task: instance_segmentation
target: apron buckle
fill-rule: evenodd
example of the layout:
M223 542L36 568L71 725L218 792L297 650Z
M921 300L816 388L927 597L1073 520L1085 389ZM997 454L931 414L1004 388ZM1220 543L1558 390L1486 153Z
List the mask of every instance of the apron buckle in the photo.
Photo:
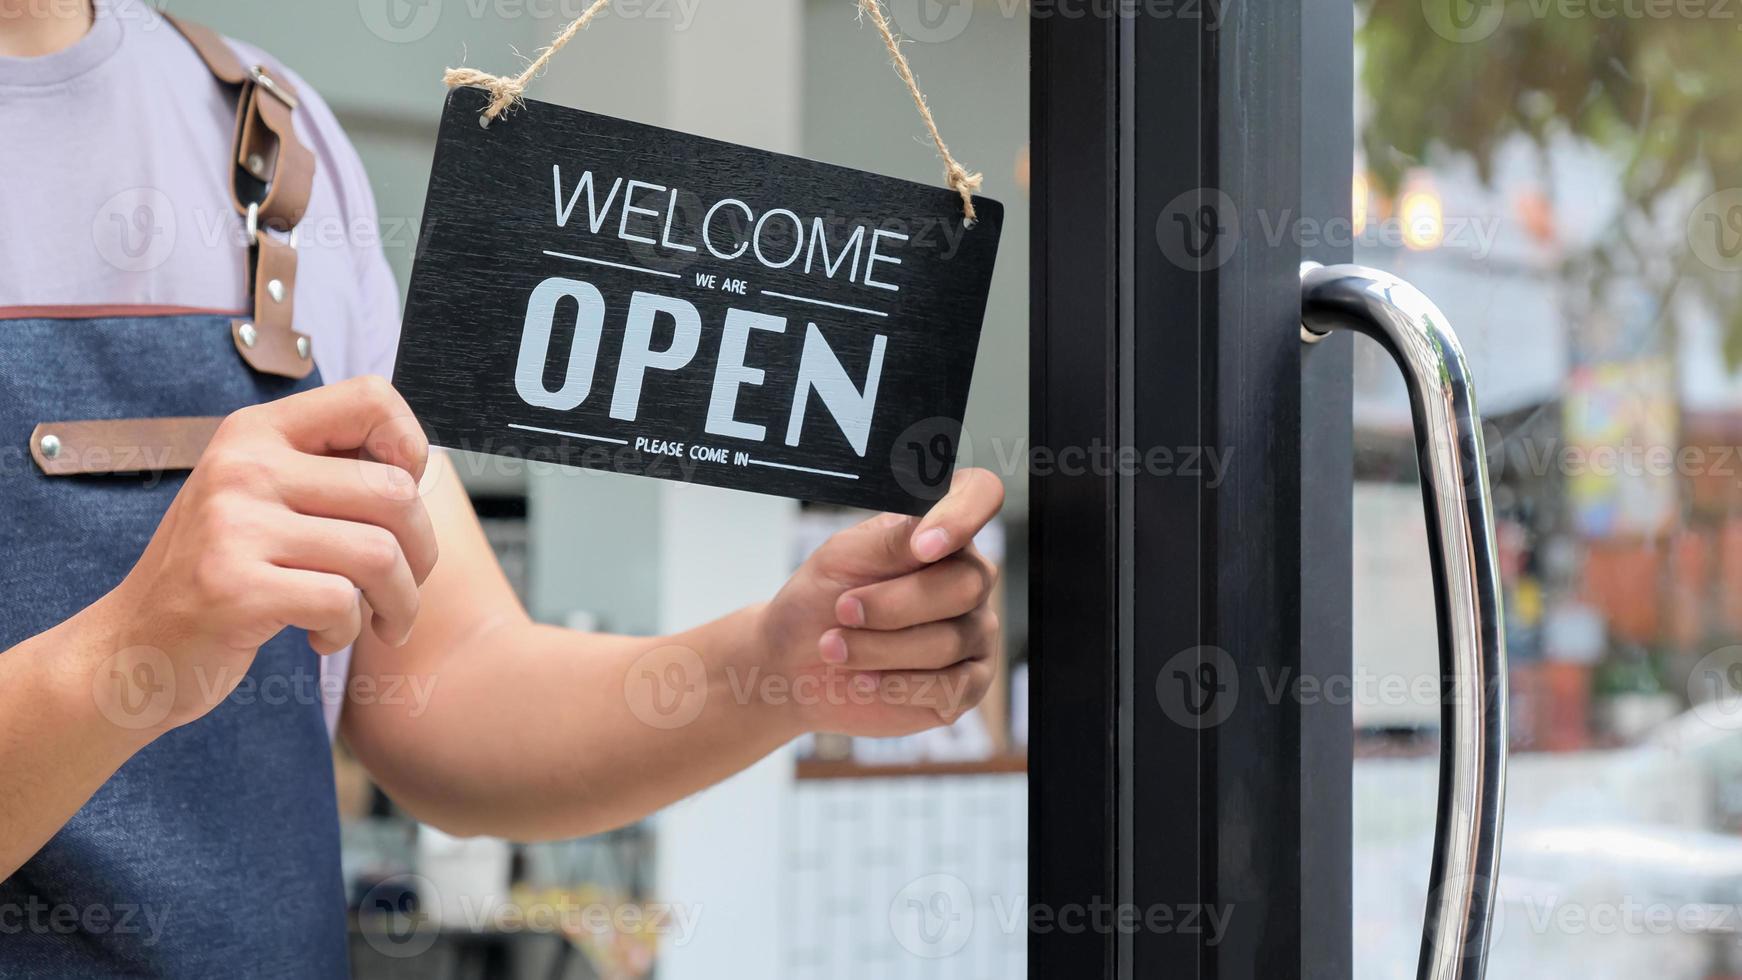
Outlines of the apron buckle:
M248 69L250 77L257 86L275 97L289 109L294 110L299 107L299 100L276 82L263 66L257 64Z

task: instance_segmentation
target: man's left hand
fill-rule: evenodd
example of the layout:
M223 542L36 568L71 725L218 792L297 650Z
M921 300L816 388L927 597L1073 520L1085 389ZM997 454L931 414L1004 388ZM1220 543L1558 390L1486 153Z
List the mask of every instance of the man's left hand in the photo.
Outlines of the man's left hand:
M973 537L999 512L1004 494L1000 480L984 468L956 472L949 493L921 518L885 513L833 536L807 560L762 613L762 634L777 663L769 666L790 680L790 698L804 730L868 736L902 735L952 723L982 699L996 675L1000 625L990 605L998 569L973 546Z

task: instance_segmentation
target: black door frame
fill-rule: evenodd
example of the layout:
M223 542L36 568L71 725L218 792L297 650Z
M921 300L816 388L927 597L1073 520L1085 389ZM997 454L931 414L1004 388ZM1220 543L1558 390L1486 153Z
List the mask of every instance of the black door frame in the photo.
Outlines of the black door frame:
M1348 0L1059 0L1032 10L1031 436L1039 458L1059 462L1031 474L1030 976L1348 978L1352 959L1350 787L1352 728L1349 706L1270 694L1295 678L1346 675L1350 669L1350 352L1346 336L1305 349L1299 342L1299 262L1349 259L1330 219L1348 220L1352 155L1352 3Z

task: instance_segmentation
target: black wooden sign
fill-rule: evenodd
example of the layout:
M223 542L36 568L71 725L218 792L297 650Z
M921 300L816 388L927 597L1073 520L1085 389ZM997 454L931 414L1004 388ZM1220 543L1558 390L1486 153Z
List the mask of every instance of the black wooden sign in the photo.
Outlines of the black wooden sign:
M394 379L436 445L916 514L948 489L1002 222L1001 204L976 198L977 223L965 228L960 197L954 192L532 101L483 128L484 93L460 88L448 97L441 122Z

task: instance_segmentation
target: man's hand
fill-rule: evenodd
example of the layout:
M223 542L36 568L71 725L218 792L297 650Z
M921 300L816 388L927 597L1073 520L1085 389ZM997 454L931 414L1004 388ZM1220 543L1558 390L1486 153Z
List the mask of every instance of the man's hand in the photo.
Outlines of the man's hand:
M995 676L999 621L988 604L998 575L995 567L973 547L973 538L1003 505L1003 484L986 469L966 469L955 474L950 492L921 519L886 513L834 536L812 555L763 612L763 633L776 661L768 668L789 677L803 730L874 736L906 734L951 723L981 700Z
M1001 506L1002 488L992 474L974 469L957 474L951 493L923 518L881 517L837 535L818 550L771 601L665 637L585 634L530 620L504 576L449 461L437 456L424 500L442 543L444 559L424 586L424 612L414 638L399 649L366 635L356 644L353 679L410 678L427 696L356 698L340 718L347 742L383 789L416 818L452 833L543 840L591 835L628 823L742 770L806 730L886 735L919 731L953 720L979 701L996 676L996 621L987 607L995 572L970 543ZM870 690L850 688L861 675L873 682Z
M428 444L407 405L385 380L370 376L240 410L226 419L167 512L138 564L102 604L117 635L114 649L167 657L175 672L175 702L160 728L172 728L202 716L227 697L245 675L259 647L287 626L304 628L317 652L330 655L353 643L363 628L359 589L372 613L371 630L390 646L404 644L419 610L418 585L430 574L437 557L436 536L417 489L428 457Z

